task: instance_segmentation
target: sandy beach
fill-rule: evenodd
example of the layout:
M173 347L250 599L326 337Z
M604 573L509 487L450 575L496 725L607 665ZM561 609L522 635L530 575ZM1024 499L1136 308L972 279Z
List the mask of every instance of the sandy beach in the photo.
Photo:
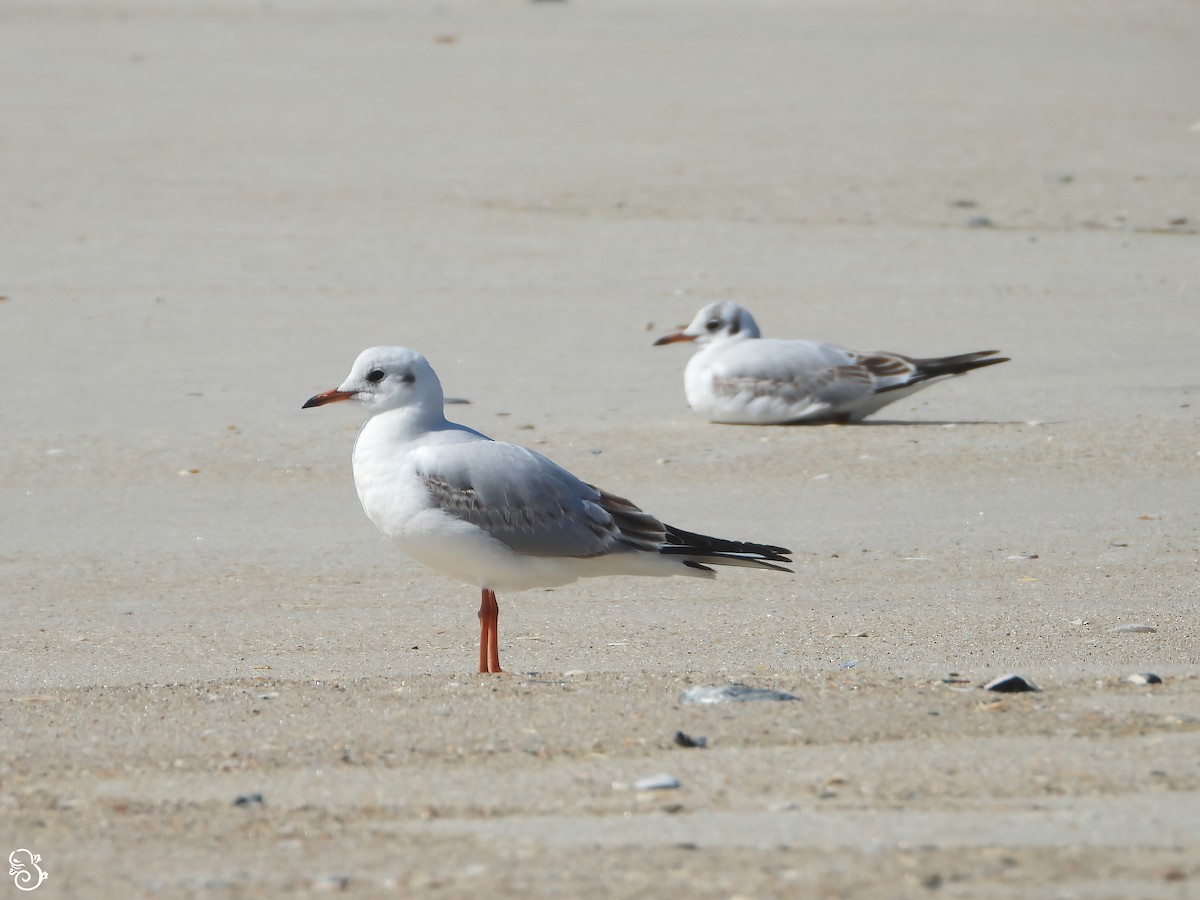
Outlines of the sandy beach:
M0 6L0 371L5 389L0 448L0 850L36 853L49 878L32 893L0 877L0 897L730 897L1200 898L1200 372L1195 353L1200 323L1200 8L1155 2L627 2L299 3L15 0ZM716 580L608 578L499 597L504 676L475 674L478 592L406 560L364 517L351 480L354 410L300 406L341 381L361 348L398 343L426 353L456 404L450 418L542 452L577 474L688 530L792 547L795 574L725 569ZM719 298L743 302L767 334L929 356L998 348L1013 361L930 387L858 426L767 428L710 425L689 411L682 392L687 347L650 345ZM733 683L786 692L797 700L702 706L680 699L689 688ZM1014 672L1042 690L998 695L982 685ZM676 789L635 790L639 778L674 777Z

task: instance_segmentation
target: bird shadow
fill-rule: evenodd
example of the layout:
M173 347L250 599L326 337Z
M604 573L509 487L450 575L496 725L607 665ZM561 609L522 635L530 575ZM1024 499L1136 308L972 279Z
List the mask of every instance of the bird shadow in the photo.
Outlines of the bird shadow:
M981 426L1028 426L1032 424L1042 425L1061 424L1054 422L1039 421L1033 424L1029 421L1003 420L912 420L890 419L868 419L868 420L850 423L811 423L816 425L825 424L837 424L843 427L855 428L860 427L888 427L892 426L915 427ZM809 423L794 423L789 427L798 427L810 425Z

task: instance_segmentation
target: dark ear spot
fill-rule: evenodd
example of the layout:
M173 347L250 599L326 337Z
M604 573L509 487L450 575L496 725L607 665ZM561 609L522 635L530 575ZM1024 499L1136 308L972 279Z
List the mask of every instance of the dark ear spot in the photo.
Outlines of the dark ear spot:
M738 334L740 331L741 326L740 322L740 318L736 318L732 321L729 332L730 336Z
M400 383L406 385L412 385L415 381L415 375L411 372L404 372L399 378Z

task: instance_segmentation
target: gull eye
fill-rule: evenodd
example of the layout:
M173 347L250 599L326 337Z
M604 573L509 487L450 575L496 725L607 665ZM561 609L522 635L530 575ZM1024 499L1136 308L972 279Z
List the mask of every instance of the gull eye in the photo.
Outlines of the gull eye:
M381 369L374 369L367 374L366 379L369 382L374 384L382 381L385 376L385 372Z
M706 329L711 332L719 329L723 323L721 319L716 317L713 317L706 322Z

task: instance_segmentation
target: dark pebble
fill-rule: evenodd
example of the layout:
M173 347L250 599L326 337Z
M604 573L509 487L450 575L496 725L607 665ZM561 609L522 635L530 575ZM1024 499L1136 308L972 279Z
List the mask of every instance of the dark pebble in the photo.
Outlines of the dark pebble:
M1035 692L1041 690L1019 675L1012 674L999 677L984 686L985 690L997 692Z
M1126 680L1132 683L1141 685L1162 684L1163 682L1161 677L1153 673L1136 673L1127 677Z
M680 747L687 748L707 748L707 738L703 736L694 738L681 731L677 731L674 735L673 740L674 744Z

